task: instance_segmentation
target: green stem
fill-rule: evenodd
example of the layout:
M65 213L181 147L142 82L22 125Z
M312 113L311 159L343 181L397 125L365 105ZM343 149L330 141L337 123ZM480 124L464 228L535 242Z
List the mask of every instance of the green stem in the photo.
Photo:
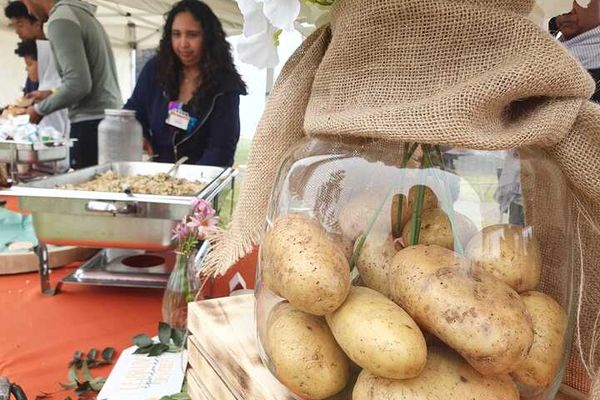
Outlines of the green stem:
M187 277L187 264L189 256L183 255L179 258L178 267L180 275L180 285L183 297L187 303L188 300L189 292L189 283Z
M421 226L421 219L424 201L425 185L417 185L417 192L415 201L415 205L412 211L411 225L410 236L408 245L411 246L417 245L419 242ZM423 153L423 160L421 164L421 178L423 175L423 169L428 168L432 166L430 155L429 153L431 150L429 145L422 145Z
M458 228L456 220L456 215L453 207L451 206L453 203L451 196L449 195L450 191L446 180L440 177L436 168L434 171L434 176L439 183L444 186L442 192L444 197L442 202L449 205L448 209L447 214L450 224L452 232L454 245L454 250L459 254L464 254L464 250L461 243L457 233ZM435 149L439 156L441 161L441 169L444 170L443 161L441 150L439 146L435 146ZM429 157L429 161L431 164L431 160Z
M384 198L383 202L379 206L372 217L366 230L361 237L352 254L349 265L351 271L355 268L356 262L363 248L367 238L370 232L374 226L378 217L380 214L386 201L389 197L393 190L393 186L388 192ZM404 143L404 153L402 163L402 167L405 168L408 162L416 150L418 146L417 142L411 146L409 143ZM401 219L402 205L402 197L400 200L399 218Z
M402 219L404 202L405 198L407 199L409 198L401 193L399 195L397 218L396 222L395 227L397 227L397 231L393 232L394 236L394 239L402 235ZM403 159L401 164L401 168L405 169L410 159L418 147L417 142L411 145L408 142L404 144L404 152ZM400 185L401 191L403 186L403 179L401 179ZM405 175L403 173L402 177Z

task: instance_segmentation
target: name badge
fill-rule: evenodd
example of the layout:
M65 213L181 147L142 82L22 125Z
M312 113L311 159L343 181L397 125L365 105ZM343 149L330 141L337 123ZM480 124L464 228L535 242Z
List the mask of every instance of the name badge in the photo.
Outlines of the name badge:
M189 132L192 130L197 123L197 119L190 116L187 112L182 109L183 105L178 102L170 102L169 107L168 116L165 122L169 125L183 130Z

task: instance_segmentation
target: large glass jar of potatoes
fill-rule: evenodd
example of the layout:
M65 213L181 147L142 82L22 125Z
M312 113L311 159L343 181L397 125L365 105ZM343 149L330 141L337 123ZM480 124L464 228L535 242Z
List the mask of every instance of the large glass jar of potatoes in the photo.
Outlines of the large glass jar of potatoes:
M291 151L282 165L272 195L258 269L256 316L261 357L272 372L297 399L412 400L448 399L505 400L553 400L562 380L569 352L572 329L572 265L575 255L566 181L558 167L540 150L531 147L512 151L471 151L416 143L392 144L380 141L341 142L309 138Z

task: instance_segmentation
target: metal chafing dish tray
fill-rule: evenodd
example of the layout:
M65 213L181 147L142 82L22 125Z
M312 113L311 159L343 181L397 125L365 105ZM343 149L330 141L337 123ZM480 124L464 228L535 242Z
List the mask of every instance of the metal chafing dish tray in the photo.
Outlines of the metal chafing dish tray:
M0 140L0 163L10 163L31 164L43 162L58 161L66 159L75 139L65 139L63 140L58 140L39 142L4 140Z
M10 189L0 192L3 196L14 196L19 198L19 208L24 211L31 212L36 234L41 242L58 245L73 245L85 247L143 249L160 251L172 248L172 230L178 221L191 211L191 204L194 197L200 197L210 202L217 208L219 196L233 187L233 181L238 172L234 169L206 166L180 165L174 177L203 182L207 185L195 196L170 196L83 191L58 189L57 185L70 184L78 184L91 180L98 174L112 171L122 176L150 175L169 171L174 164L143 162L114 162L15 186Z

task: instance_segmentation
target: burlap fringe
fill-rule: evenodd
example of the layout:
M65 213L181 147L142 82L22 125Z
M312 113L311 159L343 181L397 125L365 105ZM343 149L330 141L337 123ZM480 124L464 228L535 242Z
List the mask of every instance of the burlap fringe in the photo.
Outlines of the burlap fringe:
M600 375L599 375L594 378L592 389L591 388L590 400L600 400Z
M600 235L600 228L596 224L586 208L579 199L575 195L574 200L578 210L577 223L577 231L580 259L580 278L577 305L577 340L581 361L588 374L592 379L592 385L590 393L590 400L600 400L600 365L596 365L597 354L600 343L600 309L596 314L592 330L589 349L585 350L582 341L581 323L580 318L582 314L583 302L583 298L585 291L585 271L583 259L586 250L582 248L583 240L581 236L581 219L583 218L587 224L596 234Z
M307 38L290 58L284 67L265 106L265 111L259 123L249 156L247 173L241 189L237 207L234 212L231 226L226 233L226 240L221 240L225 236L224 232L218 233L209 239L215 246L204 261L204 273L208 276L218 276L223 274L236 262L251 251L261 240L265 226L264 214L268 208L271 192L265 189L265 181L273 186L281 161L289 150L305 136L304 125L304 112L292 113L288 110L305 109L311 93L310 88L330 39L330 27L324 26Z

